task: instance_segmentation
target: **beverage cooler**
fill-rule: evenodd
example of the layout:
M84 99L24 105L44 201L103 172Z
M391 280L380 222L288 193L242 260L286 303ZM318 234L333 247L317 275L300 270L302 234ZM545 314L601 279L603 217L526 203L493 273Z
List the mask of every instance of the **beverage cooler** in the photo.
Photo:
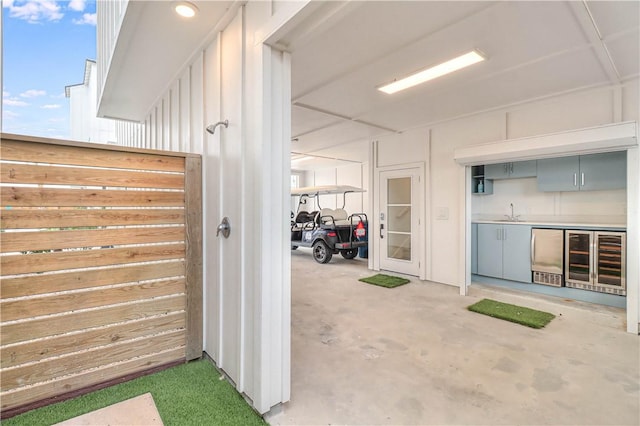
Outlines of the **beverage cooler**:
M565 286L570 287L619 295L626 295L625 264L626 257L625 248L626 236L625 232L577 231L566 230L565 235Z

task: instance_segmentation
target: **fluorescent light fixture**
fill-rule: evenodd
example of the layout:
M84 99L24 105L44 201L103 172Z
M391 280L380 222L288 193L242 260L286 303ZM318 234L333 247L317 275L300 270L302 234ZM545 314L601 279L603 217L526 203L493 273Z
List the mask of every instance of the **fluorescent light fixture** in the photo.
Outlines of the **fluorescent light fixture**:
M174 9L176 13L183 17L187 18L191 18L195 16L198 10L198 8L192 3L184 1L174 3Z
M474 50L445 62L413 74L409 76L378 88L379 90L388 94L392 94L442 76L453 72L482 61L486 59L480 52Z
M312 160L316 157L310 156L302 156L304 157L297 158L290 160L293 162L302 162Z

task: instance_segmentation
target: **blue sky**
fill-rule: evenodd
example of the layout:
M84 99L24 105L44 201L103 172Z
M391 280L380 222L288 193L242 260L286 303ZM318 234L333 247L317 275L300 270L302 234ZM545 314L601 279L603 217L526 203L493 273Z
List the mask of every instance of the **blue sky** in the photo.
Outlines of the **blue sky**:
M65 1L43 0L2 0L2 132L57 138L69 138L69 101L64 97L65 86L83 83L85 59L96 59L96 31L95 0L75 0Z

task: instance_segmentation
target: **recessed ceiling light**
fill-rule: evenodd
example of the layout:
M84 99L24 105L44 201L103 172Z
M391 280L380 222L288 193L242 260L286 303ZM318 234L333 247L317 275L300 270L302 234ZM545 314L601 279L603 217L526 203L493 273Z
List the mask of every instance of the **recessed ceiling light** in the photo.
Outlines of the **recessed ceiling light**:
M178 15L188 18L191 18L195 16L199 9L192 3L184 1L179 2L174 3L174 9Z
M392 94L442 76L453 72L474 64L485 60L487 58L476 50L467 53L437 65L413 74L409 76L378 88L379 90L388 94Z

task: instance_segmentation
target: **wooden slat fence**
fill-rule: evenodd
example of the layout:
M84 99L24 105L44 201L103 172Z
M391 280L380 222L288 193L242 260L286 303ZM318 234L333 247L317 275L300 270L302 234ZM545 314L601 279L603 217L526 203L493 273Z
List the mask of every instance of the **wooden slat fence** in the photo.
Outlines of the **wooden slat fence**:
M3 134L0 146L0 196L1 202L0 267L0 397L3 417L55 397L163 366L201 357L202 351L202 235L201 158L196 155L151 151L68 142Z

